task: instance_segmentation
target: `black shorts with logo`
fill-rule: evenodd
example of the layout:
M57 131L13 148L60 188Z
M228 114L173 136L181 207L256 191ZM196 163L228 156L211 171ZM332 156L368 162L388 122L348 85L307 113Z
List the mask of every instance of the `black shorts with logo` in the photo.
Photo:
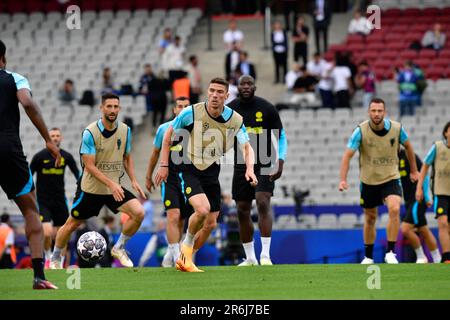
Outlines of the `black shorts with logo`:
M64 225L69 215L68 205L67 204L66 199L62 198L55 199L48 199L44 200L42 199L38 199L38 207L42 223L43 222L49 222L53 221L53 226L58 227Z
M406 203L406 214L402 221L407 223L412 224L419 228L427 225L427 222L425 214L427 209L426 205L424 201L420 202L414 201L415 202L410 202Z
M273 191L275 186L274 182L269 180L270 176L269 174L265 174L267 172L263 172L264 174L261 174L261 170L268 170L271 168L263 168L255 167L254 171L258 181L258 184L254 187L246 180L245 176L246 168L244 167L235 167L234 170L232 184L232 198L236 201L252 201L255 197L255 192L267 192L273 195Z
M100 195L89 193L83 192L80 187L78 187L71 211L71 216L75 219L82 220L86 220L90 218L98 215L102 207L105 205L112 211L115 213L119 212L118 208L119 208L124 204L129 201L136 198L131 192L126 189L122 187L124 194L124 199L118 202L114 199L113 195Z
M434 197L434 211L436 215L436 219L440 217L441 216L447 215L447 216L450 221L450 196L442 196L438 195Z
M167 179L167 183L162 182L161 188L163 203L166 211L169 209L180 209L180 216L184 219L189 217L194 211L192 207L188 202L187 198L184 194L184 182L181 178L181 174L176 172L171 171Z
M0 185L9 199L14 199L19 196L24 195L34 190L34 184L29 166L23 151L22 145L19 138L12 135L4 135L0 137L0 167L4 169L0 176Z
M361 194L360 202L360 206L364 208L374 208L383 205L385 198L390 195L397 195L402 197L402 188L400 179L395 179L379 185L368 185L361 182L360 188Z
M193 196L199 194L204 193L209 201L211 213L220 211L221 199L221 189L219 181L220 166L216 164L211 165L210 167L203 171L199 170L192 164L185 164L181 166L181 178L184 183L184 194L188 199Z

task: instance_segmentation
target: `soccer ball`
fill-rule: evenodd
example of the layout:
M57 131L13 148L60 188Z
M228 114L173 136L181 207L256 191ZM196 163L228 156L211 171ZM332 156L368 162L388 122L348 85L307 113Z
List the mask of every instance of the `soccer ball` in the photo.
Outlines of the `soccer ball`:
M77 243L77 251L79 256L84 260L90 262L96 262L100 260L104 257L107 247L106 241L102 235L95 231L91 231L83 234L79 239Z

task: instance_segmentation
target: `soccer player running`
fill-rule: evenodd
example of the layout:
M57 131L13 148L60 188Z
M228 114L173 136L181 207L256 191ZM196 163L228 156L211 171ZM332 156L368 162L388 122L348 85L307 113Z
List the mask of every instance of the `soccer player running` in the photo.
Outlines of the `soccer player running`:
M45 265L47 268L50 261L52 243L56 234L59 229L65 222L69 216L67 200L65 196L65 190L64 177L66 166L68 166L78 181L80 172L72 155L63 149L60 149L61 156L60 167L55 167L53 157L47 149L43 149L33 156L30 166L32 175L37 174L36 184L37 194L37 200L39 208L40 217L43 224L44 235ZM53 128L49 131L49 135L54 144L59 148L63 137L59 128Z
M450 121L445 126L443 132L443 139L435 142L425 158L421 171L416 192L416 200L421 202L424 196L422 189L429 167L433 165L433 182L432 186L434 197L434 211L438 220L439 238L442 249L442 258L441 262L446 263L450 263L450 231L448 223L450 214Z
M47 127L38 106L32 98L30 86L28 80L19 74L6 70L6 46L0 39L0 158L0 167L4 168L4 172L0 176L0 185L9 199L14 200L24 217L25 221L25 233L30 245L32 263L34 274L33 289L58 289L55 285L47 281L44 273L43 244L43 230L38 211L32 176L22 147L19 131L20 123L19 102L21 103L26 113L45 141L46 147L52 156L52 161L58 168L61 156L58 148L50 138Z
M83 170L78 185L74 201L71 210L71 214L65 223L56 234L55 246L50 263L50 269L62 269L61 252L66 246L72 233L86 220L99 214L100 209L105 205L113 212L126 212L130 217L124 225L122 232L117 242L111 251L111 255L119 260L124 267L133 267L133 263L128 256L124 248L126 243L138 230L144 217L144 208L131 192L120 185L120 179L124 169L129 177L133 188L145 199L145 194L139 185L135 176L134 165L131 155L131 129L125 124L117 120L121 108L118 96L109 93L102 96L102 103L100 107L102 118L88 125L83 132L80 150L81 162Z
M415 228L423 236L424 240L428 247L433 258L433 262L438 263L441 261L441 257L436 240L427 225L427 221L425 215L427 208L433 204L429 194L429 175L426 176L423 185L424 201L416 202L415 193L418 182L414 183L409 179L410 167L405 151L402 147L399 151L399 167L403 192L403 196L405 201L406 213L401 224L401 230L403 234L410 242L416 254L416 263L428 263L428 260L422 248L420 239L415 232ZM421 170L422 162L416 153L415 157L418 170Z
M182 189L182 182L179 170L172 160L172 155L169 159L169 173L167 179L167 183L163 182L161 186L162 199L166 211L167 217L166 232L168 243L168 249L163 259L162 264L163 267L174 267L181 251L179 245L183 233L184 221L193 211L192 207L188 204ZM174 120L171 120L159 126L157 130L155 138L153 142L153 150L150 159L146 176L146 186L149 193L154 189L153 176L154 170L159 158L165 133ZM183 96L175 99L175 106L173 110L175 117L186 107L190 104L189 98ZM170 148L170 152L182 152L182 144L181 137L176 137Z
M160 185L164 180L167 184L169 152L171 137L174 130L180 134L186 134L183 140L187 138L187 160L180 165L181 176L184 182L184 193L195 211L190 217L186 236L182 244L180 256L176 263L177 269L184 272L202 272L192 261L193 250L199 250L216 226L220 208L221 193L219 179L220 168L219 159L229 150L233 147L235 136L242 148L247 167L245 178L255 187L258 182L253 170L254 160L254 155L241 115L223 104L228 96L228 82L220 78L215 78L210 81L208 88L208 98L206 102L201 102L186 108L177 116L165 133L162 148L160 165L155 180L156 185ZM182 133L180 129L185 129Z
M413 182L417 181L418 174L414 151L407 134L399 122L385 119L386 109L384 101L379 98L374 98L370 102L368 110L369 119L359 124L350 138L343 156L340 171L339 191L343 191L348 189L347 177L350 160L358 149L359 151L360 173L360 189L361 193L360 204L363 208L365 216L364 231L365 257L361 264L373 264L373 249L376 236L376 229L377 207L385 203L389 212L389 220L387 226L387 236L388 244L384 261L389 264L398 264L394 251L400 225L400 209L402 190L398 165L399 161L398 152L401 143L405 148L410 167L410 177Z
M235 161L232 188L232 197L236 201L240 230L240 235L247 258L239 266L259 265L255 255L253 236L254 230L251 215L252 202L255 198L258 211L258 223L261 234L262 251L260 257L260 265L273 265L270 256L270 248L272 228L272 217L270 207L270 201L275 185L274 181L281 177L287 149L287 139L278 113L273 105L264 99L255 95L256 88L254 79L250 76L245 75L240 77L238 84L239 97L230 103L229 107L239 113L242 117L250 139L250 143L255 151L256 155L254 171L259 183L255 188L247 182L245 176L246 169L240 150L235 146ZM276 172L270 173L273 169L275 151L272 152L272 134L279 139L278 156L278 161Z

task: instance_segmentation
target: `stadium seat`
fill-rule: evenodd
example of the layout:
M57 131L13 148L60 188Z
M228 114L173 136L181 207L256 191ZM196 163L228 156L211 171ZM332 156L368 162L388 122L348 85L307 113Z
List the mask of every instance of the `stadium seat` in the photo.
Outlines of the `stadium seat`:
M422 49L419 53L419 58L431 59L435 59L437 55L436 51L431 49Z

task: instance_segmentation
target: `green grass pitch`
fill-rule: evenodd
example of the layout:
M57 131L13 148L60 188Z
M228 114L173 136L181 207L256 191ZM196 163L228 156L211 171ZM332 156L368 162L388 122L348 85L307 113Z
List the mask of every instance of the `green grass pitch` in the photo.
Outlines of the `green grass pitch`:
M330 264L326 265L285 265L245 267L204 267L205 273L182 273L174 269L152 268L140 268L80 269L80 289L67 289L67 280L72 275L63 270L46 270L47 278L59 286L60 290L31 290L32 270L0 270L0 299L120 299L130 299L134 300L151 299L195 300L200 299L229 300L242 299L252 300L273 299L277 300L294 299L444 299L450 299L450 265L439 264L415 265L417 264L380 265L380 289L367 289L367 281L373 274L367 272L367 266L359 265Z

